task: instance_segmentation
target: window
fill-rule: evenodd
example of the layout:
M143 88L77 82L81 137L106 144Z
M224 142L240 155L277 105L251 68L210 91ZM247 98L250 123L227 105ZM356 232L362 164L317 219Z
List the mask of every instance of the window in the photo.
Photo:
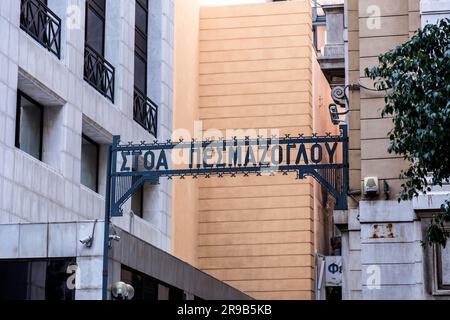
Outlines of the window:
M184 291L182 290L164 283L154 278L142 273L122 265L121 274L121 281L131 285L135 290L135 294L133 300L183 300L184 296Z
M450 290L450 249L448 246L444 247L438 245L434 246L435 250L436 278L438 286L438 290Z
M99 151L99 145L91 139L84 135L82 137L81 160L81 183L85 186L89 188L93 191L98 192L98 185Z
M137 0L135 10L135 79L134 83L136 88L145 96L147 95L147 58L148 48L147 50L148 42L148 0Z
M158 108L156 104L147 97L147 78L148 56L148 0L137 0L135 10L135 48L134 71L134 105L133 114L134 120L150 133L156 137L157 133L157 116Z
M92 48L98 53L104 56L105 30L105 12L106 6L105 0L88 0L86 4L86 44Z
M66 258L62 259L32 260L12 260L0 261L0 300L74 300L75 290L68 288L67 281L71 274L67 272L69 266L75 264L75 258Z
M42 106L21 92L19 90L18 96L16 120L16 141L15 143L16 147L31 155L37 159L42 161L43 120L44 110Z
M105 26L106 4L105 0L87 0L86 5L86 21L85 36L84 79L103 95L114 103L114 87L115 69L105 58Z
M141 185L137 191L135 192L131 198L131 209L135 215L136 215L142 218L143 216L143 211L144 191L144 185ZM137 169L133 167L133 171L137 171Z

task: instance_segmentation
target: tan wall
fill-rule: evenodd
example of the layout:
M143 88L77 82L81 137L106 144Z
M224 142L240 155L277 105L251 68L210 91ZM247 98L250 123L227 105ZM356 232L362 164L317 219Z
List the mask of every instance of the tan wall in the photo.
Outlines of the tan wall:
M192 128L194 119L202 120L203 129L279 129L279 134L311 134L314 130L320 133L332 131L329 118L330 89L318 66L312 45L311 22L311 10L308 0L223 7L204 7L200 9L198 58L193 48L198 38L193 26L195 18L191 4L178 0L176 8L176 36L175 127ZM220 178L174 181L174 254L235 287L259 299L312 299L314 295L314 252L326 253L329 249L330 221L323 203L321 188L312 179L298 180L292 175L287 177L279 174L273 177L252 177ZM190 73L197 69L198 80Z
M324 75L316 58L316 53L313 52L312 66L313 74L313 99L314 103L313 112L313 131L322 134L329 132L335 135L339 135L339 126L332 126L328 106L334 102L331 96L331 89ZM314 220L315 222L314 235L315 250L320 253L326 255L331 255L330 239L333 235L333 221L332 216L334 201L327 191L318 182L314 181L314 197L315 213ZM324 38L325 29L319 30L318 38ZM338 154L338 160L343 159Z
M311 133L313 129L312 48L310 7L306 1L201 9L200 29L200 117L204 122L204 127L224 129L269 128L280 129L280 133ZM314 225L314 184L312 180L295 180L293 176L288 177L278 176L272 177L200 180L199 218L200 216L198 259L200 268L258 299L311 299L313 295L315 232L322 233L323 227Z
M199 5L198 0L175 0L175 49L174 108L174 129L185 129L193 135L194 121L198 119L198 113L199 93L198 89L199 77L198 67L199 59L198 43L199 35ZM196 180L178 180L174 179L173 186L173 254L179 258L193 265L197 265L198 214L198 188ZM174 140L180 137L174 135Z
M371 81L364 76L364 68L377 65L377 56L402 43L407 41L420 24L419 7L419 0L400 1L382 0L348 0L349 60L349 82L355 84L360 80L365 85L371 87ZM362 178L370 176L376 176L380 179L387 180L391 188L392 197L396 196L400 190L401 181L399 179L400 171L406 165L402 159L386 151L389 143L387 134L392 127L392 118L381 118L381 111L384 105L383 94L360 89L362 91L353 91L350 96L350 186L352 190L360 190ZM378 21L371 20L371 13L374 7L380 8L380 16ZM378 22L380 27L374 27Z

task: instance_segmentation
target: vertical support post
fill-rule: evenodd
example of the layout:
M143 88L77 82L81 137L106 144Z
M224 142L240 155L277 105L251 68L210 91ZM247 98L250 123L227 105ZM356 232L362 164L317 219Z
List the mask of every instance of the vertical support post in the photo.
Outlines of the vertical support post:
M343 144L343 156L342 160L343 164L343 186L341 198L341 210L348 210L347 197L349 189L349 145L348 126L346 125L341 125L340 128L342 130Z
M106 182L105 205L104 235L103 265L102 282L102 300L107 300L108 296L108 273L109 251L109 233L111 213L111 204L113 201L115 194L115 177L117 162L117 158L115 149L120 141L120 136L114 136L112 145L109 146L108 149ZM113 179L114 177L114 181L110 181Z

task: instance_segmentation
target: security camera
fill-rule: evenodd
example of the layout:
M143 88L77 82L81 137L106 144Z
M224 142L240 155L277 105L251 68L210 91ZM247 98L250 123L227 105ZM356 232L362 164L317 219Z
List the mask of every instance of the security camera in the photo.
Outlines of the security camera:
M333 124L333 125L337 125L341 123L341 118L340 120L338 109L336 104L330 104L329 107L329 109L331 120Z
M116 235L110 235L109 238L110 240L119 241L120 241L121 237L120 239L120 236Z
M93 237L91 236L87 236L79 240L80 242L88 248L90 248L92 245L93 241Z
M114 283L111 287L111 293L114 300L130 300L134 297L135 291L133 287L132 286L121 281Z

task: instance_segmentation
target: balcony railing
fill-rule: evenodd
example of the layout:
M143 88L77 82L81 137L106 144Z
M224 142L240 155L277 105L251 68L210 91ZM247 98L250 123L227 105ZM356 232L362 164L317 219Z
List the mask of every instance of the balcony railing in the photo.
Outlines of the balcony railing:
M48 8L45 4L38 0L21 0L21 7L20 24L21 28L48 50L56 55L60 60L61 56L61 19Z
M85 81L86 81L96 89L104 96L110 100L114 103L114 87L115 69L102 55L97 52L91 47L85 43L84 77Z
M157 122L158 106L151 100L147 97L139 90L135 87L134 94L134 120L155 137L157 136Z

